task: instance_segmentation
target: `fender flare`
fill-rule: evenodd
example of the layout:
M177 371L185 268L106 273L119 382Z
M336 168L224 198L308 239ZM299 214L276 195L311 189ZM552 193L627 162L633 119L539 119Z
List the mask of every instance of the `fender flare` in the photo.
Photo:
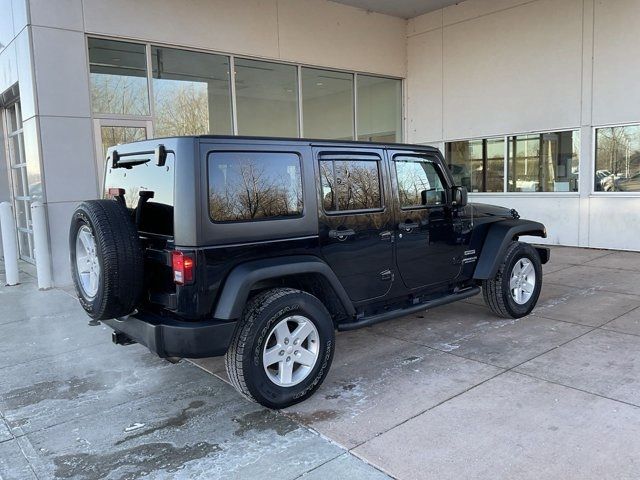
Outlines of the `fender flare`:
M493 223L489 228L482 247L479 259L474 272L473 278L479 280L486 280L494 277L498 270L503 258L505 252L510 242L519 237L525 235L535 236L546 238L546 229L544 225L538 222L519 219L509 219ZM546 258L541 260L548 260L548 254Z
M235 320L240 318L253 285L262 280L300 274L319 274L330 284L341 303L349 315L355 315L355 309L346 292L335 274L327 264L317 257L310 255L300 255L298 256L287 256L251 261L238 265L231 271L223 285L214 313L214 318L222 320Z

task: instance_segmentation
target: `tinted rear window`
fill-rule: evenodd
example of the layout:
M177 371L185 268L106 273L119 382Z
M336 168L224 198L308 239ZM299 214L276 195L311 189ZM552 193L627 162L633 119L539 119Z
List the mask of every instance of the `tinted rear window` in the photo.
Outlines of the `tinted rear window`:
M110 160L106 170L104 197L108 197L109 188L120 188L125 190L125 202L134 217L140 203L140 192L147 191L153 191L153 197L145 202L141 208L141 222L138 229L142 232L173 236L174 179L174 168L175 158L173 153L168 151L165 166L157 166L153 158L145 161L131 163L129 168L122 166L113 168ZM125 160L120 164L127 165Z
M252 152L212 152L208 159L209 207L211 220L218 222L231 222L289 218L302 216L303 207L302 183L300 158L298 154L287 152Z

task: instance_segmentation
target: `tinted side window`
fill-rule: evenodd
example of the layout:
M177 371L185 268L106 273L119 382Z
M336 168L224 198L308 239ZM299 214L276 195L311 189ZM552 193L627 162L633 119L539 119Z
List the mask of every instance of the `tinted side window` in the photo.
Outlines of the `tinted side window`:
M375 160L328 159L320 158L320 169L322 185L323 203L324 210L328 212L381 209L382 205L379 168L379 161Z
M405 156L396 156L394 159L398 184L398 190L401 208L406 208L439 205L446 203L446 195L442 180L436 166L431 161L421 158Z
M208 163L209 209L212 220L220 222L284 218L301 216L303 208L303 201L300 156L294 153L268 152L215 152L209 155Z

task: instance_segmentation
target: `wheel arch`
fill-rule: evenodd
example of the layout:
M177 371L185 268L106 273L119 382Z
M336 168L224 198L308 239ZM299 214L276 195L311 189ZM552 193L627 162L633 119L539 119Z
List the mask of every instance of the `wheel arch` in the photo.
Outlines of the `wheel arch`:
M489 228L484 241L478 261L475 268L473 278L479 280L486 280L492 278L497 272L505 252L512 241L526 235L546 238L547 234L545 226L541 223L529 220L515 219L510 219L493 223ZM539 252L542 263L546 263L549 258L549 250L541 247Z
M234 320L240 317L252 291L259 287L267 287L274 284L299 287L304 284L308 286L302 289L316 296L326 296L320 299L325 303L331 300L336 301L337 305L330 309L332 314L336 313L336 308L340 308L348 315L355 315L355 309L345 290L335 274L327 264L317 257L310 255L287 256L251 261L236 266L229 274L224 283L214 310L214 318L224 320ZM309 281L314 279L319 281L318 290L314 290ZM327 291L328 287L333 291L334 297Z

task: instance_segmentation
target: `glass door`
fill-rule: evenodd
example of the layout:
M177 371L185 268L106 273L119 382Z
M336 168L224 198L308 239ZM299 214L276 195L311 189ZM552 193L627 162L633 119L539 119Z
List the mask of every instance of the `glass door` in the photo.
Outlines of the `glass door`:
M30 206L33 200L42 200L42 188L38 178L30 179L27 170L20 103L18 101L4 110L4 120L7 142L6 146L10 169L13 204L18 236L19 255L21 259L34 263L33 233Z
M94 130L96 137L96 154L98 162L98 178L100 190L100 195L102 195L102 187L104 179L105 160L108 148L121 144L144 140L148 138L152 138L152 122L149 120L106 119L94 119Z

